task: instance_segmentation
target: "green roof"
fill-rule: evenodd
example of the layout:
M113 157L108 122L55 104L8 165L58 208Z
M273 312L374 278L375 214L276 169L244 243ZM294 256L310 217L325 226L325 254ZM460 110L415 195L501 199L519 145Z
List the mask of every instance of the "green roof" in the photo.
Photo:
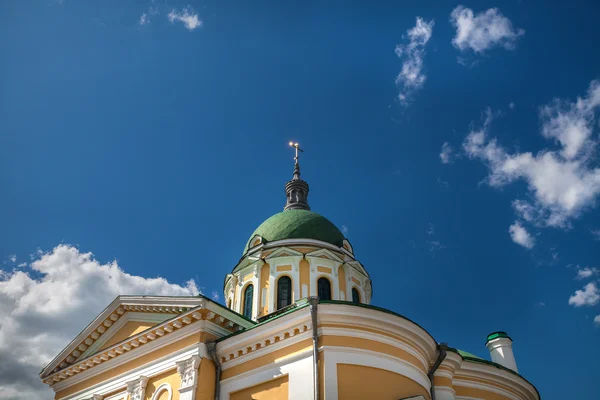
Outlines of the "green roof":
M499 338L507 338L511 340L513 340L506 334L508 333L501 331L497 331L499 332L496 332L489 334L487 338L486 343L494 339Z
M341 247L343 243L344 236L336 226L326 218L312 211L297 209L291 209L279 213L272 216L263 222L254 232L250 237L244 249L244 255L248 250L250 242L257 235L262 237L264 241L268 242L286 239L313 239L325 242Z

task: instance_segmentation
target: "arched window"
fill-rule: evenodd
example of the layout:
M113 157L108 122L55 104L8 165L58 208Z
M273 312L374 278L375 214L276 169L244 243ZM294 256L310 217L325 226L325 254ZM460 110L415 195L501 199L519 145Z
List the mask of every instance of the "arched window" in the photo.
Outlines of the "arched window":
M277 310L287 306L291 304L292 300L291 280L288 276L284 276L279 279L277 285Z
M249 284L245 290L244 295L244 300L243 315L248 318L252 318L253 295L253 284Z
M320 278L317 283L318 289L318 296L320 300L331 300L331 286L330 281L326 278Z
M358 304L360 303L360 296L358 290L355 288L353 288L352 291L352 302Z

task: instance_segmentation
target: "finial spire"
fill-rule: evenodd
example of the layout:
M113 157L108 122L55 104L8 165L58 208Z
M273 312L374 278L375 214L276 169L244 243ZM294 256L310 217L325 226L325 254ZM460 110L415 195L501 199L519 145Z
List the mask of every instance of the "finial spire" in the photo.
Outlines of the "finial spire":
M295 165L292 179L286 184L285 188L287 200L284 210L295 209L299 209L310 210L307 200L309 189L308 184L300 178L299 153L303 151L297 142L290 142L289 145L295 148Z

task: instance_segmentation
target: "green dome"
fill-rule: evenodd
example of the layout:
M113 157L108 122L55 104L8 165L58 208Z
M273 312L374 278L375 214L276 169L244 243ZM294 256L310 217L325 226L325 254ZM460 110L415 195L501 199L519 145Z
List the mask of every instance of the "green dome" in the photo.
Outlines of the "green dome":
M326 218L316 213L307 210L297 209L291 209L279 213L272 216L266 220L254 231L246 245L244 251L244 255L248 250L250 242L256 235L260 236L267 242L286 239L313 239L325 242L341 247L343 243L344 236L336 226Z

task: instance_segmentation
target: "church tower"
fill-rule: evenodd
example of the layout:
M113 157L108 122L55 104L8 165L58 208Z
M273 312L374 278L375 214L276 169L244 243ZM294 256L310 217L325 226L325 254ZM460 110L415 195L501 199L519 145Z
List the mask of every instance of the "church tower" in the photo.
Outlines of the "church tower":
M372 283L367 271L355 257L351 244L334 224L326 218L312 211L308 203L309 184L300 177L299 152L303 152L297 143L290 143L296 150L293 178L285 184L286 203L283 211L272 216L259 225L250 237L243 251L242 257L231 273L226 276L224 287L224 296L228 307L250 319L257 320L264 316L285 308L302 298L318 296L320 300L338 300L366 304L370 304L372 292Z

